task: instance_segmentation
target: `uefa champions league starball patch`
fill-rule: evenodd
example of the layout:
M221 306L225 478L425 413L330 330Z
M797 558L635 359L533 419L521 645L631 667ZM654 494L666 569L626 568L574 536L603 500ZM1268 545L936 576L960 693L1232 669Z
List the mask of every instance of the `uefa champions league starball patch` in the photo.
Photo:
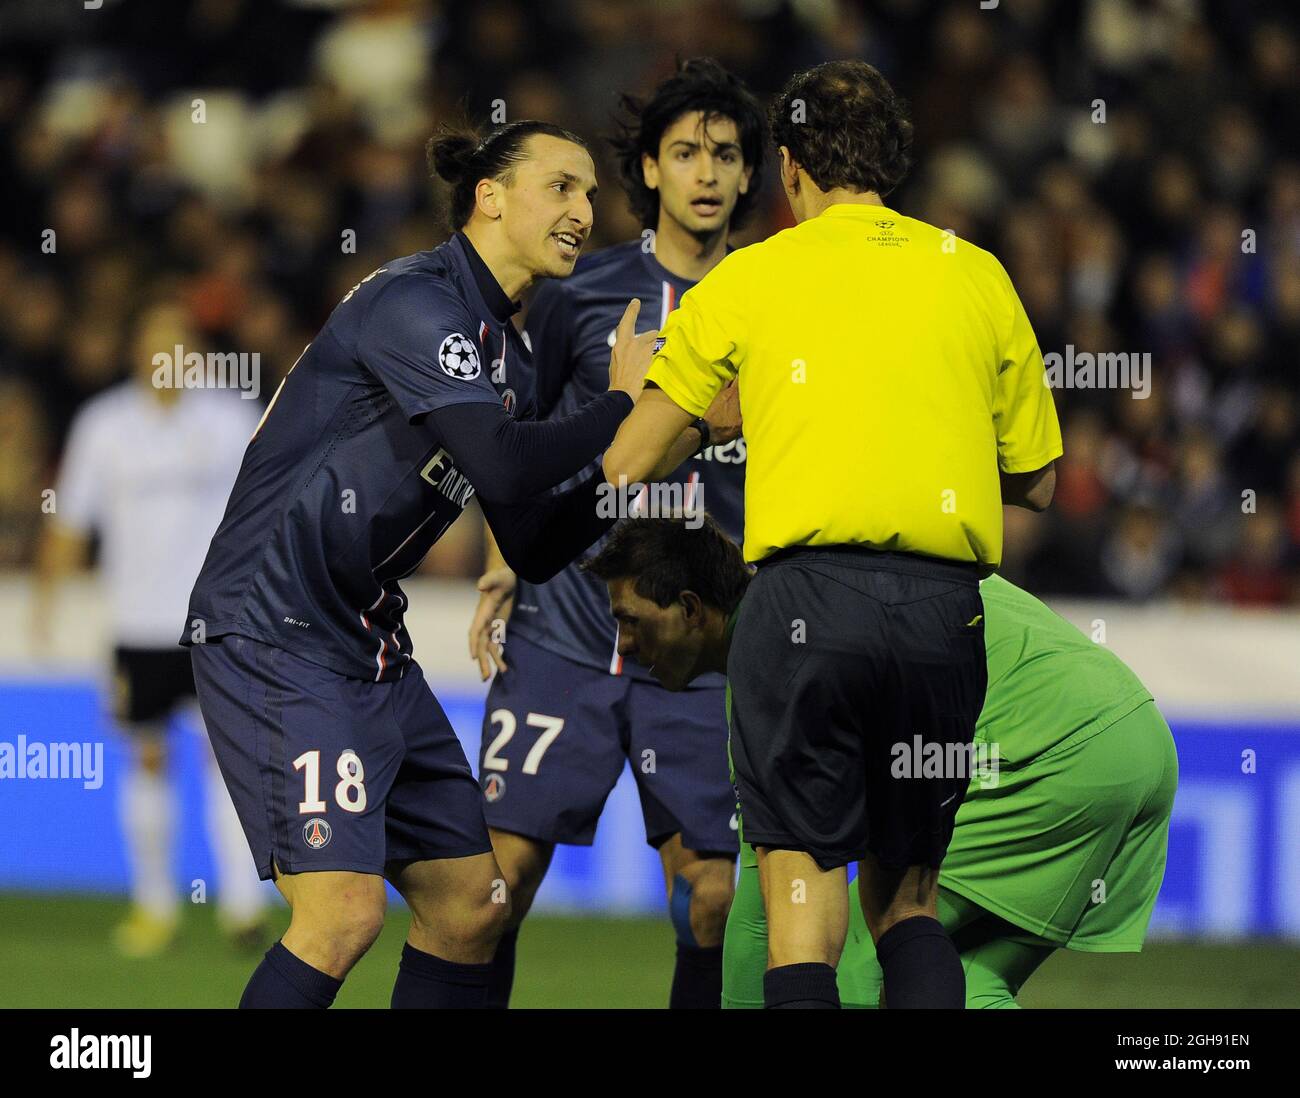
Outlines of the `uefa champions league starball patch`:
M444 372L452 377L468 381L477 378L482 370L476 346L469 338L459 333L455 333L446 337L440 346L438 354L439 363Z

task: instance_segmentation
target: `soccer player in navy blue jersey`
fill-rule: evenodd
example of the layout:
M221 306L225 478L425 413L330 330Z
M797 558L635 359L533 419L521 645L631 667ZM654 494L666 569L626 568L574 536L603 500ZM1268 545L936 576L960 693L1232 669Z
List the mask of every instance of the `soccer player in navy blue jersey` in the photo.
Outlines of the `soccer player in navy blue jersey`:
M653 336L634 337L637 302L627 308L602 390L567 416L538 424L528 349L511 322L519 294L537 277L567 277L591 228L595 167L581 139L549 123L521 120L479 137L448 129L429 142L430 164L451 186L451 239L436 248L387 263L350 290L283 381L253 437L191 598L182 644L191 645L198 694L216 754L262 878L273 878L292 908L291 925L253 974L240 1004L249 1007L325 1007L382 928L387 877L409 903L412 921L391 1001L395 1007L484 1006L492 957L510 913L509 894L489 842L478 787L447 718L425 683L402 619L407 601L399 585L476 494L507 562L532 581L546 580L609 527L596 508L597 477L586 476L562 494L547 491L591 466L630 409L649 361Z
M683 693L669 693L632 660L623 661L605 587L575 563L544 584L516 578L490 552L469 644L485 678L494 659L499 667L486 701L479 772L495 851L514 897L513 915L495 962L489 1005L506 1007L512 986L517 931L548 868L556 843L590 845L606 798L629 759L640 793L647 840L661 855L677 949L671 1007L720 1007L722 933L732 897L737 848L735 800L729 778L722 676L704 676ZM628 119L615 142L629 199L645 230L641 238L580 259L571 278L543 283L527 315L540 415L568 416L596 394L624 301L631 296L645 302L641 326L659 328L683 295L727 254L729 232L745 217L757 193L764 141L762 111L741 82L711 59L688 61L643 102L624 96ZM742 535L745 451L734 389L725 393L675 452L681 464L641 499L641 513L652 513L657 501L693 514L704 508L735 537ZM496 642L505 613L510 613L506 651Z

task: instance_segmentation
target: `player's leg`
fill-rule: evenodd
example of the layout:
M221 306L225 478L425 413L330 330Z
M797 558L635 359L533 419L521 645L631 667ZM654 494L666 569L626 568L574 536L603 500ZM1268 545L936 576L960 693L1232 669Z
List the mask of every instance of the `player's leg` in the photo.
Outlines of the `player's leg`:
M966 1009L1013 1009L1018 1007L1016 997L1026 981L1058 947L985 911L978 917L954 933L953 938L961 957L966 979Z
M859 1009L874 1009L883 1005L883 976L861 901L861 884L859 880L850 889L849 927L845 945L837 971L837 979L843 1007ZM940 885L936 905L937 918L951 938L961 927L987 914L975 904L946 890Z
M114 939L119 951L130 957L154 956L173 941L179 920L179 907L172 872L176 818L176 796L166 772L165 726L160 722L147 722L128 727L130 769L121 789L119 809L131 875L132 909L126 920L115 928Z
M382 930L387 902L382 875L337 871L291 873L277 873L275 883L291 908L291 922L280 943L289 954L314 970L327 975L340 984L350 970L369 948ZM244 1000L257 999L254 984L250 984ZM315 982L309 974L305 974L304 984ZM244 1001L241 1006L268 1004Z
M741 605L728 658L728 676L731 686L731 748L746 840L756 848L769 933L769 966L763 982L766 1006L839 1008L835 974L847 926L847 865L861 856L866 839L864 738L859 727L862 708L855 694L865 688L858 680L871 677L869 665L839 642L842 593L831 596L823 589L821 572L785 560L759 568Z
M764 976L767 966L767 927L756 853L748 844L741 843L740 866L733 900L727 917L723 947L723 976L722 1005L724 1009L761 1009L764 1005Z
M418 664L411 663L400 681L392 685L392 714L406 744L402 768L389 793L386 807L387 875L409 904L411 922L392 996L394 1008L486 1007L493 958L511 913L511 891L495 857L483 813L483 797L459 741L440 705L430 692Z
M680 834L674 834L659 847L674 927L679 939L700 948L721 948L726 920L734 893L735 862L728 854L702 854L684 847Z
M114 928L114 942L121 953L133 957L151 956L166 948L174 938L179 918L179 905L172 867L177 816L175 792L167 774L166 722L169 705L165 696L156 689L157 651L118 648L114 656L113 714L128 743L129 769L120 789L118 808L131 880L132 909L124 921Z
M553 856L555 844L494 828L488 828L497 861L511 897L511 912L492 962L493 970L489 985L487 1006L493 1009L507 1009L513 986L519 929L530 909Z
M279 649L231 634L192 649L195 681L211 743L262 879L274 879L293 910L289 932L268 950L240 999L243 1007L327 1007L332 1001L345 975L379 934L385 909L386 803L407 751L402 731L395 722L391 700L395 684L360 683Z
M677 943L670 1006L683 1009L717 1009L721 1006L723 933L734 890L735 857L738 852L736 798L729 772L725 694L721 686L671 693L654 683L634 681L629 684L626 708L628 727L627 752L638 788L649 843L658 849L664 870L669 912Z
M391 879L410 907L411 922L392 996L393 1008L486 1008L493 958L510 914L510 895L492 852L475 855L413 862L394 872Z
M660 846L659 851L664 870L670 916L677 940L676 959L669 1006L674 1009L718 1009L721 1005L723 936L734 893L735 863L730 854L705 854L684 847L680 834L674 834Z
M197 699L194 695L189 653L181 650L189 677L187 694L183 708L183 721L199 734L204 791L204 815L210 849L216 866L216 898L219 923L224 934L237 948L264 949L267 936L265 901L247 839L235 810L209 740Z
M800 851L756 846L763 904L769 922L768 969L764 979L764 998L767 1008L835 1008L840 1005L835 982L835 969L842 951L847 928L848 913L847 872L844 865L824 870L810 854Z
M885 866L871 853L859 863L858 892L883 973L884 998L896 1007L935 1005L961 1007L965 997L964 980L958 951L937 918L938 869L929 865Z
M591 845L602 808L621 771L625 759L620 737L620 715L627 686L626 681L561 657L517 635L508 641L508 670L494 675L485 704L479 766L483 811L504 879L512 891L512 914L493 961L488 1006L499 1009L507 1008L513 984L519 929L544 878L557 843Z
M994 916L975 902L944 887L941 882L938 892L935 914L957 948L965 975L967 1009L1016 1007L1015 996L1029 977L1058 946ZM884 1005L883 975L862 907L859 890L855 887L850 894L849 931L837 973L843 1007L875 1009ZM955 843L962 832L959 824L954 839Z

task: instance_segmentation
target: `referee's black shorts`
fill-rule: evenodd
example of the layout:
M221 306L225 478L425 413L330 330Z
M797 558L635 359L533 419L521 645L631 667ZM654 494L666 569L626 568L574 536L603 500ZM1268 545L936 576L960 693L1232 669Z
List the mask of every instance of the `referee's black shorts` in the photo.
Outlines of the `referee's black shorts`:
M783 551L761 565L742 602L727 661L732 695L731 741L745 840L753 845L806 851L826 870L859 860L869 851L885 866L940 865L952 835L954 818L969 783L969 750L987 686L982 604L975 565L845 546Z

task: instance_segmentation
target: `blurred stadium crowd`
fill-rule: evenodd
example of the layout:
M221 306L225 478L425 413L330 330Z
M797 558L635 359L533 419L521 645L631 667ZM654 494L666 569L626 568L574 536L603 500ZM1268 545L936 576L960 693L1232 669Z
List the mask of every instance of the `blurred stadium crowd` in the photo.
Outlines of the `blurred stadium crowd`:
M976 0L592 0L363 0L105 0L98 10L40 0L9 0L0 10L0 167L9 193L0 220L0 567L28 565L71 416L86 399L128 374L138 347L132 318L151 301L181 299L192 321L186 349L261 353L263 401L346 290L385 260L444 240L439 196L426 177L422 144L440 118L546 117L592 137L609 132L617 91L645 92L683 56L712 54L767 96L794 71L833 57L862 57L879 67L914 104L916 169L889 205L993 250L1008 268L1045 351L1150 353L1151 395L1071 389L1057 393L1066 446L1054 508L1043 517L1009 509L1006 573L1044 594L1206 598L1261 605L1300 602L1300 41L1291 5L1227 0L1004 0L988 11ZM606 155L591 249L637 234ZM481 561L480 530L468 520L438 546L425 571L471 577ZM740 238L749 243L789 224L789 213L769 170L762 211Z

